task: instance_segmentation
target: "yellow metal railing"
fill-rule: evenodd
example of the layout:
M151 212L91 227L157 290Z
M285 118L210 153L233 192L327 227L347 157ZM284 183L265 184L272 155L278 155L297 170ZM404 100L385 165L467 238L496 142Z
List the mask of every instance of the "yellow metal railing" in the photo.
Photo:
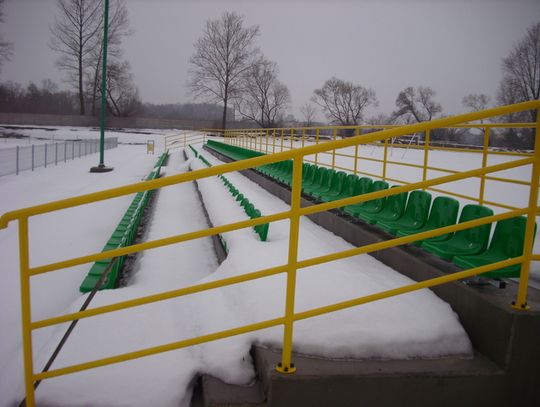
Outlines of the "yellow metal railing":
M207 138L206 133L195 132L193 133L185 133L166 136L164 138L164 151L170 150L174 148L181 148L185 147L190 144L204 144Z
M283 373L295 372L292 360L293 330L295 322L301 320L417 290L462 279L510 265L521 264L521 275L517 297L513 307L519 310L527 310L527 289L531 260L538 260L540 256L533 253L534 224L538 209L537 205L540 165L540 121L534 125L536 130L534 154L512 161L449 174L385 190L306 207L301 206L302 163L306 157L347 147L357 148L368 143L386 143L393 138L418 132L428 132L436 128L452 126L509 113L540 108L540 102L534 101L479 112L365 134L361 136L315 144L296 149L282 149L282 152L138 183L9 212L0 217L0 228L6 228L11 221L18 220L22 325L22 337L24 356L26 399L28 407L35 404L34 383L41 380L143 357L280 325L284 326L282 358L277 370ZM105 200L125 195L255 167L288 159L293 159L293 178L290 209L276 214L141 243L130 246L37 266L30 266L28 222L31 217L76 206ZM36 321L32 320L30 302L30 281L33 276L103 259L120 256L266 223L290 219L289 247L287 263L281 265L215 281L169 291ZM280 317L209 334L39 373L34 372L32 332L38 329L129 308L271 276L283 273L287 276L285 311ZM494 172L515 168L532 165L528 206L511 210L491 216L430 231L371 244L339 252L302 260L298 259L299 221L302 216L417 189L426 189L449 182L472 177L485 177ZM527 223L523 255L518 257L342 302L295 313L296 274L299 269L330 262L364 253L368 253L520 215L527 215ZM260 144L273 133L265 132L263 137L246 138L243 143ZM321 138L321 131L316 129L314 137ZM285 134L287 130L281 130L278 135ZM283 137L279 146L286 144Z
M444 143L431 140L431 128L416 133L423 133L423 139L412 137L416 144L407 143L411 138L411 133L371 143L372 148L382 147L382 158L378 158L362 155L358 143L344 152L337 149L316 153L311 157L305 157L304 162L310 163L360 175L378 178L387 181L406 184L412 182L402 178L388 176L389 170L402 167L412 168L421 171L421 176L418 181L427 180L429 170L449 174L461 172L458 170L429 164L431 151L440 151L470 153L471 158L475 155L480 155L482 167L487 167L489 156L526 157L533 156L531 151L502 151L496 148L490 148L492 129L534 129L536 125L532 123L498 123L472 124L468 123L444 127L446 129L477 129L482 132L483 144L477 146L465 145L458 147L448 147L449 142ZM269 154L337 140L339 133L359 135L378 130L397 128L401 126L389 125L362 125L358 126L330 126L303 128L237 129L224 131L225 142L241 147ZM431 191L505 209L516 209L514 205L486 199L486 182L491 181L527 186L531 184L527 181L505 177L481 175L477 196L469 195L446 189L427 188ZM415 163L391 160L389 156L395 148L422 151L421 162ZM360 161L380 164L379 172L369 171L358 167Z

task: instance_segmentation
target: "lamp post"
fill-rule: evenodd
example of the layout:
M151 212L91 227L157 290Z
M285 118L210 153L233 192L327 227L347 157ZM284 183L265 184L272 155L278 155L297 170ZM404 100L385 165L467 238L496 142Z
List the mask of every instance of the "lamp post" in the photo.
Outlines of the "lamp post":
M106 167L104 163L104 148L105 130L106 108L107 64L108 29L109 19L109 0L104 0L104 26L103 45L102 68L102 83L101 100L100 123L100 160L98 166L90 168L90 172L108 172L114 169L111 167Z

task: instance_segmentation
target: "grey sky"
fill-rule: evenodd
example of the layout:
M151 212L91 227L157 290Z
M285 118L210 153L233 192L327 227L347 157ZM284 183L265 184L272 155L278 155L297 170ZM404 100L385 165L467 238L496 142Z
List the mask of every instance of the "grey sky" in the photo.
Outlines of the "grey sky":
M216 18L225 10L235 11L245 16L246 25L259 25L261 32L258 42L262 51L279 65L281 79L291 90L294 115L301 118L298 108L309 100L314 89L321 87L325 80L333 76L373 88L381 104L369 113L390 113L395 107L394 103L399 91L408 86L430 86L437 92L436 99L443 107L445 114L462 112L461 98L468 93L484 93L494 97L501 77L501 61L509 52L516 41L523 37L528 27L540 19L540 0L330 0L127 0L131 25L135 33L125 41L125 56L130 62L144 102L169 103L192 101L186 90L188 62L193 50L193 43L201 34L204 23L208 18ZM6 40L14 42L15 50L12 60L4 65L0 79L25 83L50 78L61 84L62 74L54 66L55 55L48 49L49 29L56 12L55 0L7 0L5 6L5 21L0 30Z

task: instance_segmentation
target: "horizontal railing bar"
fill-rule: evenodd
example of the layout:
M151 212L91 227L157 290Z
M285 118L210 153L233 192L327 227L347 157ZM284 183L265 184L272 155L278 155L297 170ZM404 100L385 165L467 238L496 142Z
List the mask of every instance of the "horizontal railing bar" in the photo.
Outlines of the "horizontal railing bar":
M378 191L346 198L330 202L323 203L301 208L300 211L301 216L329 210L375 199L398 194L404 192L408 192L415 189L420 189L432 186L451 182L465 178L475 177L486 173L495 172L529 164L535 161L534 157L523 159L462 172L461 173L449 175L415 183L395 187L388 189Z
M254 280L273 276L287 271L288 264L278 266L253 272L205 283L164 292L134 299L89 309L79 312L72 313L50 318L32 322L30 326L33 330L71 321L78 319L82 319L107 313L149 304L187 295L199 293L200 292Z
M358 255L386 249L445 234L467 229L485 224L518 216L528 213L528 208L524 208L484 217L424 232L374 243L330 254L299 261L297 264L297 268L305 268L346 258Z
M139 350L75 365L48 371L33 375L33 381L42 380L77 372L118 363L166 352L213 341L243 334L273 327L284 324L284 317L281 317L256 323L197 337Z
M494 116L525 110L536 109L540 107L540 101L530 101L508 106L498 107L479 112L468 113L456 116L438 119L432 121L408 125L340 140L331 141L327 143L318 144L270 155L261 156L202 169L194 171L151 180L84 195L21 209L5 213L0 218L0 229L7 227L8 222L22 217L26 217L90 203L138 192L160 188L179 183L245 169L270 163L321 152L390 138L403 134L434 129L440 127L450 126L466 122L479 120Z
M228 224L186 233L174 236L137 244L71 259L31 268L29 270L29 275L36 275L45 273L56 270L67 268L86 263L122 256L141 251L153 249L185 241L211 236L266 223L288 219L290 216L290 211L279 213Z
M364 304L404 294L411 292L436 286L467 278L500 268L518 264L523 262L523 256L517 257L466 270L427 280L396 288L380 292L362 297L325 306L297 313L295 313L293 317L295 321L298 321L345 309Z

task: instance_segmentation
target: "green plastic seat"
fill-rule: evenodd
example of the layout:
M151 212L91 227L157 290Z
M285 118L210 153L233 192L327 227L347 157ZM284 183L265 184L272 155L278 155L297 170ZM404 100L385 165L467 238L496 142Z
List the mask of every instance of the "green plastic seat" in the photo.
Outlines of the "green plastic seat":
M347 206L344 208L344 212L356 217L358 212L362 209L366 211L370 211L373 213L380 211L382 209L385 197L376 199ZM362 188L366 185L361 184L362 179L359 180L361 181L357 183L357 188L358 192L362 192L362 194L374 192L381 190L388 189L389 186L387 182L383 181L377 181L373 182L370 178L369 181L364 183L370 188L366 191ZM357 193L358 196L360 193ZM367 205L367 209L365 208Z
M426 240L420 246L427 251L435 254L445 260L450 261L454 256L465 255L475 255L481 253L486 250L489 238L491 227L491 223L478 226L456 232L451 238L445 241L437 242L433 242ZM472 220L493 215L493 210L484 206L473 204L469 204L464 207L460 216L459 224Z
M459 210L459 202L454 198L443 196L439 196L434 199L428 219L423 227L416 229L408 229L402 228L397 231L397 236L401 237L428 231L455 224ZM437 242L448 240L452 235L451 233L429 238L424 241ZM412 242L416 245L421 245L422 240Z
M353 196L354 194L356 183L358 182L358 178L355 174L350 174L345 177L343 184L343 188L339 194L331 195L326 195L322 197L322 201L329 202L342 199Z
M374 224L378 222L386 222L396 220L402 216L404 212L407 200L408 192L404 192L402 193L388 196L384 202L381 211L371 212L366 210L361 206L356 216L367 223Z
M520 216L497 222L489 247L485 252L477 255L467 256L455 256L452 260L453 263L464 269L474 268L512 258L521 256L523 252L527 219L524 217ZM521 264L505 267L481 274L481 277L492 278L519 278L521 271Z
M321 181L322 174L327 171L327 168L323 167L314 166L315 168L310 176L302 182L302 190L305 194L312 187L318 183L322 182Z
M398 229L414 229L422 227L425 224L428 217L432 196L427 191L415 190L410 193L403 215L395 220L385 221L377 220L376 226L391 234L396 235Z
M321 189L328 182L328 178L330 175L330 170L327 168L322 167L318 172L317 177L311 185L307 186L304 187L304 191L307 195L311 195L312 193Z
M346 176L348 175L344 172L335 172L330 182L330 187L325 191L320 191L313 194L314 198L321 201L325 201L323 197L329 196L333 196L338 195L342 192Z

